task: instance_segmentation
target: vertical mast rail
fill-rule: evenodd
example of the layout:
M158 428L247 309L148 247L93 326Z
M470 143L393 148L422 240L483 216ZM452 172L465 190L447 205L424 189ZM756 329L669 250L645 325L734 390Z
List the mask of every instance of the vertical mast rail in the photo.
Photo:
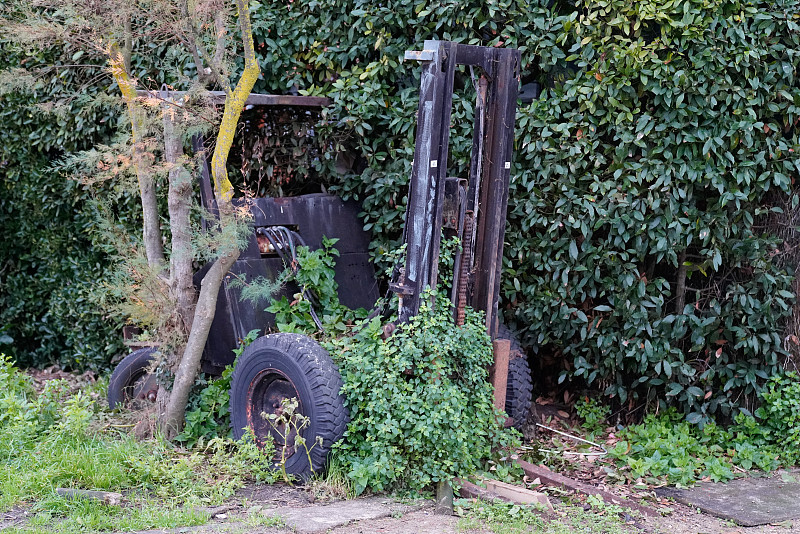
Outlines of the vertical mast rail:
M403 323L418 312L422 294L426 288L434 288L437 284L439 251L443 223L442 218L455 67L459 65L478 66L482 71L478 86L470 172L466 197L466 210L477 223L472 235L464 235L470 246L464 249L473 251L474 258L464 258L468 269L454 273L454 287L465 285L457 278L471 272L475 287L468 299L470 306L485 311L487 331L494 338L497 330L499 294L516 108L519 83L520 55L519 50L476 46L425 40L424 50L406 52L406 59L423 62L421 80L414 162L409 187L409 196L403 240L406 245L406 262L398 280L389 287L400 296L399 320Z

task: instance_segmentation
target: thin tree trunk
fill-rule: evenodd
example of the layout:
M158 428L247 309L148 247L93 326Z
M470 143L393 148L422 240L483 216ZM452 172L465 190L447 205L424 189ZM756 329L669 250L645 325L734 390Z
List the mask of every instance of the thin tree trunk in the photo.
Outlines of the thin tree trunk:
M120 88L130 116L134 149L133 160L137 175L143 212L143 236L148 264L152 267L158 267L164 265L164 257L155 186L149 163L146 158L144 148L142 144L144 133L144 112L136 102L136 84L125 66L129 61L116 44L109 48L108 55L112 74Z
M168 208L169 212L172 243L170 258L170 289L177 306L178 322L183 329L185 335L191 332L197 294L193 282L193 276L190 210L192 202L192 178L180 161L183 156L183 148L180 135L176 132L172 107L166 106L163 110L165 157L166 162L171 165L169 177Z
M681 315L685 306L686 284L687 269L686 262L686 251L684 250L678 255L678 269L676 279L676 298L675 309L674 311L676 315Z
M164 412L161 416L160 426L165 438L171 440L182 430L189 393L197 373L213 319L220 286L225 275L239 256L239 251L234 245L229 252L217 259L203 279L200 293L195 310L191 332L178 367L175 373L175 380Z
M241 253L234 242L224 244L218 258L203 279L200 293L195 311L191 333L176 373L171 394L160 420L161 429L167 439L173 439L183 427L188 396L198 370L214 315L218 293L224 277ZM234 91L228 90L222 119L212 160L212 170L215 186L215 194L220 214L220 223L223 231L236 223L234 208L232 204L233 188L227 176L227 159L237 124L246 100L260 73L254 50L248 0L236 0L245 58L245 69ZM227 81L221 81L221 85L227 86ZM217 67L213 72L220 72Z

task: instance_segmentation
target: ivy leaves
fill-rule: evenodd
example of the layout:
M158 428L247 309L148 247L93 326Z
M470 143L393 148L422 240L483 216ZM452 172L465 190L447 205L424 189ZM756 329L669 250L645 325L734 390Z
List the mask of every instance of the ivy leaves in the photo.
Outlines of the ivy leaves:
M491 346L481 314L468 310L465 326L453 326L452 310L447 299L438 298L434 309L427 299L419 314L403 325L386 341L381 339L381 323L377 318L351 336L332 341L329 350L339 366L344 382L343 389L351 419L344 439L337 446L358 494L368 488L378 491L399 487L422 489L435 482L473 471L491 456L491 450L513 439L501 429L492 407L492 390L488 380L487 370L492 361Z

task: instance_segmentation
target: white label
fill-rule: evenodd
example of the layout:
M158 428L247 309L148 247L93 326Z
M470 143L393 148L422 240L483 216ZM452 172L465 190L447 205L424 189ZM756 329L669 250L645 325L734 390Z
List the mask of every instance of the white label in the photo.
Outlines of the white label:
M431 168L437 168L438 164L438 161L436 160L432 160L430 164Z
M511 165L509 161L505 162L505 169L510 169Z

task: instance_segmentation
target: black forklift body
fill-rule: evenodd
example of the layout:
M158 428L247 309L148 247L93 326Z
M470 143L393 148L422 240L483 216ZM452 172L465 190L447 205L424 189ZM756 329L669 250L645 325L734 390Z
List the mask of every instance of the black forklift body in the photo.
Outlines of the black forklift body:
M260 277L275 280L286 267L278 254L259 243L258 235L267 228L284 227L296 232L312 250L322 247L323 237L339 239L334 246L340 254L336 261L335 279L339 286L340 301L351 309L372 307L378 299L378 287L368 252L370 239L358 216L360 208L356 202L346 202L333 195L320 193L293 197L248 199L247 204L252 214L252 229L248 245L225 278L218 297L216 312L204 353L202 365L203 371L212 374L220 374L223 368L235 360L233 350L250 331L256 329L264 336L275 323L274 315L264 310L270 305L265 300L255 303L241 300L241 285L233 282L239 279L250 281ZM300 288L289 282L274 298L285 296L291 300ZM205 272L199 271L196 284Z
M423 52L406 52L406 58L423 62L415 150L403 238L406 248L405 264L392 279L389 288L399 296L399 321L406 321L418 312L426 288L436 288L440 242L443 229L461 239L463 251L456 256L451 298L455 306L456 324L462 324L466 305L486 311L486 328L493 339L498 337L498 300L520 65L520 51L426 40ZM338 370L331 356L311 337L288 333L269 333L276 319L266 310L269 302L242 302L238 278L249 282L260 276L274 280L287 266L285 250L304 244L313 249L321 247L323 236L338 239L335 274L341 302L351 308L371 308L378 298L378 288L369 258L369 237L358 218L359 206L324 193L284 198L261 198L244 201L252 212L252 229L247 246L224 279L202 361L202 370L217 375L234 360L233 348L253 329L263 334L243 350L231 378L231 415L234 438L243 437L246 427L254 431L258 443L271 435L276 447L291 447L286 436L264 421L281 417L285 403L292 400L311 423L303 432L307 444L320 440L308 456L291 452L286 471L302 478L323 467L333 444L344 435L349 418ZM473 143L469 177L447 177L448 145L455 69L459 64L480 70L479 79L473 77L477 95ZM509 383L505 407L512 420L525 421L531 397L529 366L521 350L514 349L514 383ZM136 394L138 381L147 376L152 347L130 355L120 365L114 385L121 393ZM251 94L252 105L324 106L327 100L313 97L272 97ZM214 217L215 205L207 164L199 176L202 205ZM293 297L300 289L288 283L277 296ZM505 348L505 374L509 374L509 341L496 342ZM198 287L206 271L202 268L194 277ZM281 242L275 236L281 232L287 239ZM197 139L195 150L203 149Z

